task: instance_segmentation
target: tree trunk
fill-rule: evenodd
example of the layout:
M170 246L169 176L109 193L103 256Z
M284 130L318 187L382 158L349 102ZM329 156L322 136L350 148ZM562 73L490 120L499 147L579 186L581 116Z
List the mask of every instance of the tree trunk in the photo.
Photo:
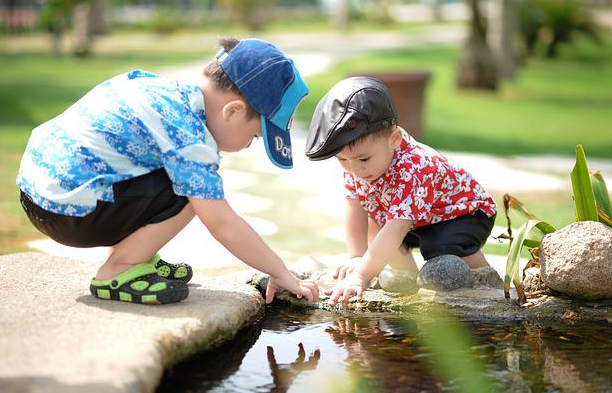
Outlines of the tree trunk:
M485 22L479 7L478 0L469 0L469 4L471 12L470 29L469 37L464 47L459 61L456 85L461 89L476 89L497 90L497 69L494 57L487 43Z
M349 0L332 0L330 6L330 17L331 25L340 31L344 31L348 29L349 21L349 13L350 15L349 6Z
M109 16L111 4L110 5L110 0L91 0L88 14L89 22L89 34L92 36L99 36L104 35L108 33Z
M73 45L73 53L79 57L85 57L90 55L91 53L92 38L90 26L90 20L89 15L91 7L91 3L85 2L77 5L74 10L73 19L73 34L74 38Z
M441 21L443 20L442 9L442 0L427 0L427 2L430 8L431 14L432 19L436 21Z
M515 78L517 62L517 57L514 45L518 22L516 10L516 0L492 0L493 10L493 14L491 19L489 41L495 55L497 63L500 78L508 80L512 80Z

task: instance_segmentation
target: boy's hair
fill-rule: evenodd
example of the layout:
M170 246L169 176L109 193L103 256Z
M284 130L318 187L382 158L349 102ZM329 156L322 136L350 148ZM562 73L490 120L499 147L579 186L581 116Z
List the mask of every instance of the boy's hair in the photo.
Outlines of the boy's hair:
M356 146L366 142L371 139L378 139L390 136L397 126L398 125L392 125L392 126L378 130L362 136L356 139L349 142L345 147L352 149Z
M229 91L242 96L239 90L220 65L216 58L215 58L204 68L203 75L211 79L217 88L223 91ZM231 37L220 37L218 40L218 45L224 49L228 53L238 45L240 41L238 39ZM248 120L260 116L245 99L247 106L247 111L246 115Z

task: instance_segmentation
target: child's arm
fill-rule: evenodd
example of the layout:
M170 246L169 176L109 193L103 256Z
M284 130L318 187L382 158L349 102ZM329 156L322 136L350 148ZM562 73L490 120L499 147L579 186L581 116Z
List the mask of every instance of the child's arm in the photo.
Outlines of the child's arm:
M368 246L367 242L368 226L368 216L358 200L354 198L346 198L345 230L348 252L352 263L338 266L333 277L342 279L352 271L357 263L367 250Z
M361 299L363 292L369 285L372 278L378 274L392 257L400 246L407 232L413 228L413 221L405 220L395 219L387 222L381 229L375 237L358 265L351 274L335 286L333 290L324 292L327 295L331 295L330 302L334 306L341 296L345 308L350 298L355 295Z
M300 298L305 295L310 303L318 301L318 286L311 281L297 279L286 267L282 261L253 229L250 225L235 212L225 200L210 200L190 198L190 203L196 214L208 229L215 239L225 246L232 254L250 266L271 276L266 291L266 303L272 302L276 289L283 288L295 294Z

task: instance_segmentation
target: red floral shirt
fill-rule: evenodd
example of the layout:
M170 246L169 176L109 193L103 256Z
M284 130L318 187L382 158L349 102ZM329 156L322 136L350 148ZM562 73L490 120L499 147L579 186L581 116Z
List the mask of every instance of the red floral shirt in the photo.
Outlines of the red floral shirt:
M376 181L369 183L349 172L344 173L345 184L349 198L357 198L366 212L382 227L389 219L405 219L414 221L414 228L452 219L467 214L473 214L480 209L489 217L495 216L496 208L494 200L470 174L430 147L420 143L403 131L403 140L400 147L396 149L389 169Z

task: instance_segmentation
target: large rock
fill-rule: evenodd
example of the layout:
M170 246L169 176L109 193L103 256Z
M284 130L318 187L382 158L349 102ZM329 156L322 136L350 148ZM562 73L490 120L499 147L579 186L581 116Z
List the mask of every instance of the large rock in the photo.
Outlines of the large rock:
M453 255L441 255L427 261L420 269L417 279L417 284L423 288L440 291L452 291L462 287L466 287L471 285L471 271L468 265L460 257Z
M540 258L542 279L547 286L559 292L585 299L597 299L612 298L612 229L600 223L592 221L582 221L573 223L560 230L545 236L540 247Z
M0 291L2 298L0 305L0 391L4 393L23 392L153 392L158 384L165 368L201 350L211 349L233 338L240 329L260 316L264 307L263 300L254 288L244 283L245 277L206 278L196 274L190 286L190 296L180 303L160 306L142 305L96 299L88 293L89 280L97 268L79 261L33 253L0 256Z

